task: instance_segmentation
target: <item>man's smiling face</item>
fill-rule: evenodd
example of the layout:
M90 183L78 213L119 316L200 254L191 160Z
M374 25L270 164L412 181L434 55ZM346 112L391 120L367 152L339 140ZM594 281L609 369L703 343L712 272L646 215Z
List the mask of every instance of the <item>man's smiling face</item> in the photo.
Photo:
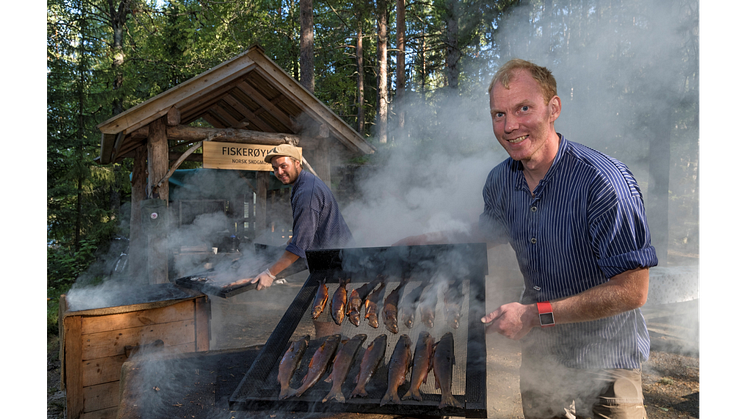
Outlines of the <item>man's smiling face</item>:
M513 159L522 161L526 164L541 164L554 158L552 143L552 136L556 137L553 124L559 115L561 107L559 97L555 96L546 103L540 85L527 70L516 70L508 88L496 82L490 94L490 102L493 130L495 137Z
M285 185L294 183L298 177L302 169L299 161L298 161L286 156L278 156L272 158L272 166L274 174L278 180L280 180Z

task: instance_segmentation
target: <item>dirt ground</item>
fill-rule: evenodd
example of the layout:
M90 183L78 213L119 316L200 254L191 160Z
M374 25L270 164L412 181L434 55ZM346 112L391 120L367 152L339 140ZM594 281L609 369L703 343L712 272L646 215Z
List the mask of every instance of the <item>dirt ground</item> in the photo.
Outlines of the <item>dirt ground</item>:
M647 414L650 419L675 418L699 418L699 393L698 300L688 302L644 307L643 311L651 334L652 348L650 359L643 365L643 389ZM287 306L300 288L307 275L307 271L289 278L289 284L270 288L263 294L251 291L227 300L215 298L212 302L212 330L211 349L241 348L264 343L282 316ZM488 414L489 419L523 419L519 388L518 369L520 365L520 351L518 343L497 335L487 335L488 358L487 362ZM48 336L47 418L65 418L65 392L60 390L60 362L58 358L59 344L57 336ZM504 302L515 300L520 291L514 282L488 281L487 310L492 310ZM347 414L334 417L377 419L392 416ZM271 297L282 296L274 301Z

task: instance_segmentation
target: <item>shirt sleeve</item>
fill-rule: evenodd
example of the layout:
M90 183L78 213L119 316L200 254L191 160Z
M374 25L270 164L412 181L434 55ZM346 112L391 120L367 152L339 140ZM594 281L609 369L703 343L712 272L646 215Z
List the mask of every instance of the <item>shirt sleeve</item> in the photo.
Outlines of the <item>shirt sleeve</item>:
M628 270L656 266L658 262L654 247L651 244L651 238L641 195L634 195L623 199L618 199L605 210L592 219L590 223L590 230L592 241L592 245L598 256L598 265L608 279Z
M505 204L505 194L501 194L497 182L494 169L489 175L483 189L484 210L479 217L478 225L481 235L491 243L504 244L509 242L509 237L508 230L505 224L503 207Z

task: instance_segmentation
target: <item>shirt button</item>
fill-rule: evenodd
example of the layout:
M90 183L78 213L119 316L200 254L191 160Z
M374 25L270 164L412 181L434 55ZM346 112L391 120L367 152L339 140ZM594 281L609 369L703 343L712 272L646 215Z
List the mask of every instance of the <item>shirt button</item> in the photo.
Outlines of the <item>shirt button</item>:
M532 206L530 210L532 211L530 212L535 212L537 211L537 207L536 206Z
M536 238L531 238L530 241L532 244L536 244L537 240Z

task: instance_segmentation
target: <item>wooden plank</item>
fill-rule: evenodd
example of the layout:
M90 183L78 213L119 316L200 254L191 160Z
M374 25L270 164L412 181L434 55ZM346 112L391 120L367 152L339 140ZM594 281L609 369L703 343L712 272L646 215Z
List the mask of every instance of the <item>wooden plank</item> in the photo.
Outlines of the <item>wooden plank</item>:
M82 383L83 387L93 386L109 382L117 382L120 378L121 366L128 359L123 353L122 355L100 358L82 362Z
M100 358L82 362L82 388L113 382L118 382L121 377L121 367L128 359L123 353L122 355ZM174 354L178 354L195 352L195 342L191 341L185 343L171 346L162 349L159 353Z
M219 88L209 92L209 95L205 95L193 98L190 102L181 104L178 106L182 111L182 124L188 124L199 117L216 103L220 101L227 94L243 81L245 74L241 77L235 78L229 83L225 84Z
M268 99L255 89L247 82L243 80L237 87L251 99L255 101L259 106L279 120L282 124L297 132L298 128L294 122L290 118L287 114L278 108Z
M81 318L76 316L70 316L63 319L65 334L65 381L67 408L67 417L70 419L78 419L83 411L83 393L81 360L82 352L81 325Z
M247 120L253 123L260 128L263 132L278 132L278 130L273 127L257 115L257 114L237 100L234 96L229 94L223 97L224 102L231 106L234 110L238 112Z
M115 381L111 382L92 386L84 387L83 391L84 397L84 412L92 412L113 407L117 407L119 404L119 381Z
M194 305L193 301L183 301L176 304L169 306L147 310L118 314L103 316L83 316L82 321L82 335L129 328L193 319L194 315Z
M81 359L85 361L100 358L124 354L124 347L129 345L148 344L152 343L159 339L163 341L166 347L195 341L195 326L194 319L190 320L151 325L142 327L88 334L83 340Z
M87 412L82 415L80 419L116 419L118 411L118 407L109 408L92 412Z

